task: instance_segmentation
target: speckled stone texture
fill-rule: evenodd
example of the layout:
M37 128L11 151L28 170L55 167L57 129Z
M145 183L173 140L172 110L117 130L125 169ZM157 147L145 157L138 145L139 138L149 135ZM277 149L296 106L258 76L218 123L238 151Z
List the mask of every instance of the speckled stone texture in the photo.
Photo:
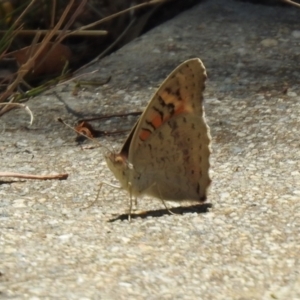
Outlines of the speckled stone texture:
M0 170L37 174L70 173L66 181L2 179L0 187L0 299L244 299L300 299L300 182L299 178L300 162L300 47L300 10L294 7L262 6L244 2L212 0L205 2L146 34L85 71L84 79L100 80L113 76L108 84L95 88L89 86L72 95L73 83L67 83L27 102L36 117L34 123L28 130L28 116L21 110L13 111L1 118L0 153ZM101 182L117 183L106 166L103 155L107 148L117 150L125 139L125 134L99 138L100 147L89 149L79 147L74 140L75 134L55 120L59 116L72 124L81 117L142 110L158 85L178 64L191 57L200 57L207 68L208 78L205 93L207 118L213 139L211 162L212 185L208 195L209 206L184 208L176 208L177 215L170 215L159 200L145 197L139 200L139 209L145 212L128 223L125 214L128 207L128 193L104 184L98 200L93 204ZM129 129L134 123L134 118L123 118L96 122L95 127L104 130ZM97 68L97 73L87 74Z

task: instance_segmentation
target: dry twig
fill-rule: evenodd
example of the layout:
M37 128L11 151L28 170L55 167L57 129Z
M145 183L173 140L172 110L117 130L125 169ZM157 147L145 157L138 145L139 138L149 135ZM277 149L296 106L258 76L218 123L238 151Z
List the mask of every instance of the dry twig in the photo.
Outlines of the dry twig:
M109 33L105 30L86 30L82 31L66 30L58 30L53 34L56 35L60 35L62 32L69 36L104 36L108 34ZM16 35L14 36L21 35L35 35L38 33L42 35L45 35L49 33L49 30L15 30L13 33ZM3 30L0 30L0 33L4 34L7 31Z
M51 175L39 175L25 174L10 172L0 172L0 177L9 177L20 178L29 179L48 180L57 179L61 180L69 178L67 173Z
M123 14L140 8L152 5L159 4L169 1L170 0L154 0L144 3L135 5L123 10L109 16L105 17L102 19L90 24L78 28L78 30L84 30L95 26L106 22L118 16L123 15ZM76 32L77 30L73 31Z

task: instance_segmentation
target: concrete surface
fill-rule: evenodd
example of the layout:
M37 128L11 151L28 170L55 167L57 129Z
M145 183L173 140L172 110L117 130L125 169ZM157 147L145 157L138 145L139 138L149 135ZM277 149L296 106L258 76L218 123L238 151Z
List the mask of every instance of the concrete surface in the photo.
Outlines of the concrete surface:
M104 80L111 75L111 81L104 86L83 88L73 95L74 83L64 84L27 102L35 116L34 125L27 129L28 117L24 111L13 111L0 119L3 129L0 136L0 170L37 174L70 173L66 181L49 181L3 179L0 186L0 299L244 299L300 299L300 189L299 180L300 158L300 67L300 10L293 7L267 6L255 5L247 2L210 0L197 6L139 38L87 70L84 79ZM125 139L126 134L99 138L102 147L83 149L76 144L74 133L56 121L59 116L72 124L81 117L135 111L143 108L158 85L178 64L191 57L201 57L207 69L206 112L213 139L213 153L211 159L211 174L213 181L207 200L212 206L176 208L177 215L169 215L158 199L144 198L139 200L139 208L145 212L128 223L125 213L128 207L128 196L125 192L106 186L102 188L99 199L90 208L82 209L92 203L103 180L117 184L107 168L102 155L106 147L118 149ZM104 130L129 129L134 123L134 117L97 122L94 127ZM87 74L97 69L95 74Z

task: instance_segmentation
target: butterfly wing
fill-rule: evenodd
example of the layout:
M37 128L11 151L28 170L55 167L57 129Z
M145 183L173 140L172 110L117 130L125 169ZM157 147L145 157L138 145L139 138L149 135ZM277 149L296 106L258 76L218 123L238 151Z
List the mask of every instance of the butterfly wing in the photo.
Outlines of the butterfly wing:
M166 122L173 117L184 113L193 114L200 117L203 117L203 91L205 87L206 72L205 68L200 59L197 58L186 61L177 67L165 80L152 98L138 122L134 131L132 131L128 138L130 141L128 159L130 162L134 163L134 158L140 146L156 131ZM127 140L122 148L126 148Z
M205 200L206 190L210 182L208 171L209 167L210 141L209 129L205 121L203 106L203 91L205 86L206 72L201 60L196 58L187 61L178 66L167 78L162 84L153 97L142 115L130 133L119 154L111 153L106 156L108 166L125 189L130 190L133 195L147 193L160 198L178 200L188 199L193 200Z
M135 190L134 194L148 194L166 200L186 200L205 201L207 189L211 181L208 172L209 168L210 142L210 138L208 129L203 117L187 114L182 114L172 118L162 125L159 130L154 132L144 143L140 145L139 150L135 156L130 181Z
M206 123L203 108L203 91L205 87L206 71L200 59L192 59L183 63L170 74L157 91L142 115L132 135L132 139L129 147L128 160L133 166L128 178L136 195L144 192L166 200L181 200L185 199L194 200L205 199L207 188L211 182L208 172L209 168L210 140L209 128Z

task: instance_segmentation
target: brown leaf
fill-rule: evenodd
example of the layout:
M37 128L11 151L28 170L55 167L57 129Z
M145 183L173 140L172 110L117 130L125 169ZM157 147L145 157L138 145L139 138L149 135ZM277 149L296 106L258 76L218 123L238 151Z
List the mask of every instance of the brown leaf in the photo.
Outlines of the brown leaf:
M98 133L98 131L94 129L93 128L88 122L84 121L81 121L75 128L75 129L77 132L82 134L92 139L96 137Z
M62 71L67 61L69 61L72 55L71 50L67 46L60 44L56 44L49 42L35 61L30 74L37 76L38 75L45 75L54 73L58 73ZM20 66L27 62L28 59L33 56L41 44L35 44L37 45L25 47L16 51L8 53L5 57L14 57Z

